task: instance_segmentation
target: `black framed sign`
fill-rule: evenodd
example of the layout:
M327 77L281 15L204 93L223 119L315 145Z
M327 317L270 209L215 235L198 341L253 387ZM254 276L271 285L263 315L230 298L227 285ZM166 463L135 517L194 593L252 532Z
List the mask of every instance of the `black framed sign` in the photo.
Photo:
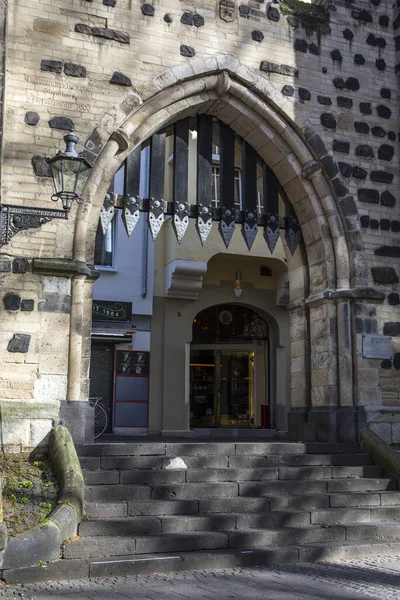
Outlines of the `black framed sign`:
M92 305L92 320L95 321L118 322L130 322L132 317L132 302L111 301L101 300L93 300Z
M118 351L117 356L116 375L133 375L148 376L149 372L149 352L133 351Z

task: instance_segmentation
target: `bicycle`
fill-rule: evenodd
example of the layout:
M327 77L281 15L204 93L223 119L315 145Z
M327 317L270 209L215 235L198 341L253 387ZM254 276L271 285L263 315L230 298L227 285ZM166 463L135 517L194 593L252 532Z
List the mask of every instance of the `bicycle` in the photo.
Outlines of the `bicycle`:
M89 400L90 405L94 408L94 439L100 437L105 431L107 427L108 421L108 412L106 408L101 404L102 397L90 397Z

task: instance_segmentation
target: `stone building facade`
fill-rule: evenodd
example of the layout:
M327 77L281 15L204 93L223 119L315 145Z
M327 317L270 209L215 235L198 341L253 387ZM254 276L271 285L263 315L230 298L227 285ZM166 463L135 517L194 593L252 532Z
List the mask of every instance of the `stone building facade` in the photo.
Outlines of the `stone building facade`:
M290 356L290 390L287 420L290 437L302 440L354 440L365 422L391 442L400 441L400 330L398 262L400 246L398 151L397 14L388 0L308 4L293 0L280 3L174 0L144 4L136 0L62 0L58 3L11 0L5 10L7 35L3 36L5 67L2 80L5 84L1 176L2 216L0 346L1 365L0 402L3 443L31 447L43 442L54 420L65 419L78 439L89 439L92 413L88 405L92 287L97 275L93 265L95 235L103 201L114 176L132 150L167 125L189 115L210 114L225 123L250 144L277 177L299 221L303 240L293 255L282 245L289 280ZM73 123L86 157L94 164L85 186L82 205L74 205L67 220L64 215L15 215L10 208L57 209L51 202L52 186L44 156L52 156L62 144L62 135ZM371 342L386 348L392 340L390 356L370 348ZM161 362L156 354L149 360L156 373Z

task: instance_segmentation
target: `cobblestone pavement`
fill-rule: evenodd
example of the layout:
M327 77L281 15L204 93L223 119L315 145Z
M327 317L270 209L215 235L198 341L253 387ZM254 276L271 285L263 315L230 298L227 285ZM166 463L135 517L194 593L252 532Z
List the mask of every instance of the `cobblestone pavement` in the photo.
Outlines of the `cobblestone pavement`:
M359 560L312 564L291 564L280 567L218 570L181 573L145 575L126 577L118 577L90 580L65 581L15 586L0 586L0 597L9 600L51 600L55 598L65 600L122 600L126 599L145 600L204 600L372 600L400 600L400 556Z

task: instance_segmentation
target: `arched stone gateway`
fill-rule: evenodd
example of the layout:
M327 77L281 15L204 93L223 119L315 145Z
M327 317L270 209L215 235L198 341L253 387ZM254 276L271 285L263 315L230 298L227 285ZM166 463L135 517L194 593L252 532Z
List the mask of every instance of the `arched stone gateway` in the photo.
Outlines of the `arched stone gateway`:
M74 261L92 264L95 233L103 200L115 173L130 152L161 128L182 118L200 113L212 114L232 128L250 144L274 172L290 200L301 226L305 248L293 256L286 254L290 284L291 356L291 409L289 415L289 429L292 437L300 439L339 440L355 439L359 425L357 376L353 371L353 357L357 351L352 326L352 300L368 298L366 262L360 232L356 205L352 197L342 195L336 178L330 180L315 150L316 135L309 128L303 132L279 108L274 89L268 82L230 56L219 55L204 61L196 59L186 64L169 69L128 95L103 119L102 128L95 130L86 142L86 154L96 162L84 189L85 203L79 207L74 236ZM72 401L85 398L86 392L88 346L89 312L92 285L82 273L72 278L71 325L67 400Z

